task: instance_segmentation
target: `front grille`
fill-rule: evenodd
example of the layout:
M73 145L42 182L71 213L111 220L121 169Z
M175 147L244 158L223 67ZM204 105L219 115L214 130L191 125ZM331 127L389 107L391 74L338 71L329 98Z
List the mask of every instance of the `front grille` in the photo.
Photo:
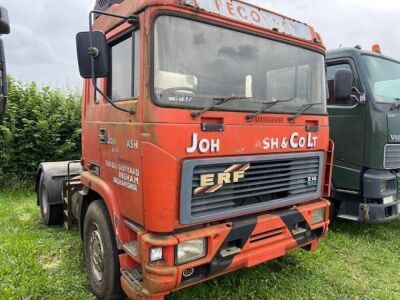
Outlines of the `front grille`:
M324 156L323 152L269 155L261 156L190 160L183 162L181 197L181 224L188 224L225 218L241 214L273 209L294 204L313 199L320 196Z
M398 144L388 144L385 146L384 159L384 168L387 169L400 169L400 145Z

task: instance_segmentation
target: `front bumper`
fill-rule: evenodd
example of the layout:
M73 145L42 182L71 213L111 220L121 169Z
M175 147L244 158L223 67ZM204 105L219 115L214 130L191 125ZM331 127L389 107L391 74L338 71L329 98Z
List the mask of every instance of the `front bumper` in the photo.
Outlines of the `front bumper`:
M399 219L399 209L400 201L396 201L388 204L360 204L359 211L359 217L361 222L370 223L376 223L374 224L384 223L392 221Z
M138 235L138 257L140 261L136 264L143 274L140 286L131 282L122 275L121 279L122 285L126 294L133 299L160 297L176 290L208 280L215 277L244 267L248 268L285 255L289 251L299 248L314 250L318 245L319 239L328 232L329 220L329 201L320 199L320 201L290 209L257 216L245 217L221 224L214 225L192 231L165 236L144 233ZM205 257L187 264L175 265L176 245L188 241L202 238L207 238L207 252ZM163 246L163 260L158 262L150 262L149 255L150 248ZM324 219L318 223L313 224L313 211L324 209ZM122 270L127 267L129 260L120 258ZM229 256L230 250L234 249Z
M399 177L388 170L379 170L369 169L364 174L364 189L363 196L365 202L359 205L359 221L367 223L385 223L399 218L399 207L398 194L399 185L398 180ZM393 199L388 203L385 203L385 198Z

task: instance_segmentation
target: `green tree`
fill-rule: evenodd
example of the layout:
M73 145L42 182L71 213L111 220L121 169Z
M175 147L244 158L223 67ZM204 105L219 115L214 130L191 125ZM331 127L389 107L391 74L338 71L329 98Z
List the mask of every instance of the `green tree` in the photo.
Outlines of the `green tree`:
M48 87L39 88L35 83L26 84L9 77L9 95L6 112L0 123L0 176L3 180L10 176L22 178L34 174L39 163L45 161L71 160L80 158L81 138L81 110L80 97L75 92L66 92Z

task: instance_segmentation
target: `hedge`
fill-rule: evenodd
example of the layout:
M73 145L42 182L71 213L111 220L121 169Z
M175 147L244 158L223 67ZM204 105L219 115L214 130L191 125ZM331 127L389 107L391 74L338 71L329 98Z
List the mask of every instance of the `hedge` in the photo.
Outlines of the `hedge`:
M39 163L45 161L71 160L80 158L81 136L80 122L81 118L81 111L80 98L76 92L65 92L61 90L48 87L39 87L34 83L27 84L9 77L9 95L6 113L0 121L0 182L8 178L25 178L34 174Z

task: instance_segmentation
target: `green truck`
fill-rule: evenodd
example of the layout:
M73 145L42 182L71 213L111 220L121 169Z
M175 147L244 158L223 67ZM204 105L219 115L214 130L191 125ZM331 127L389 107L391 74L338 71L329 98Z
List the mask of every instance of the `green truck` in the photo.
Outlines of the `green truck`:
M329 91L328 110L330 118L331 138L335 144L335 150L332 183L332 199L337 217L350 220L369 223L382 223L392 220L398 219L400 210L399 205L400 201L400 61L382 55L378 45L374 45L373 51L363 51L360 46L329 51L326 56L327 78Z

